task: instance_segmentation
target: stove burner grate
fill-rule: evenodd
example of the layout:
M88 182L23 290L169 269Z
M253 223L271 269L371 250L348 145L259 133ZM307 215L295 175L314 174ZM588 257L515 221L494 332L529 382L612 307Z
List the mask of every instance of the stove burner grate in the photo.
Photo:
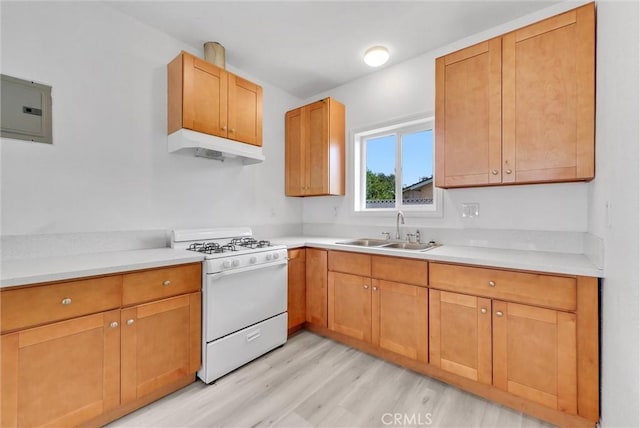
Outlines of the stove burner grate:
M232 238L230 242L222 245L214 242L199 242L190 244L187 248L187 250L208 254L214 254L238 251L243 248L254 249L270 247L271 245L270 241L266 240L261 240L259 241L251 237L239 237L237 238Z

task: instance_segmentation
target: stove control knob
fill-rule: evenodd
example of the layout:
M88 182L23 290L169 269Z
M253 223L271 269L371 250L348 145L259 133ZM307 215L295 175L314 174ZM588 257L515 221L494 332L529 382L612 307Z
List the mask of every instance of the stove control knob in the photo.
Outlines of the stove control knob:
M269 261L272 259L272 254L270 253L269 252L266 256L266 260Z
M231 267L231 261L227 260L222 263L223 268L227 268Z
M257 262L257 258L254 256L250 258L249 263L251 264L255 264Z
M234 267L238 267L240 263L239 260L235 259L237 260L233 260L232 262L232 266Z
M273 256L274 260L275 260L279 259L280 255L281 254L276 253L275 252Z

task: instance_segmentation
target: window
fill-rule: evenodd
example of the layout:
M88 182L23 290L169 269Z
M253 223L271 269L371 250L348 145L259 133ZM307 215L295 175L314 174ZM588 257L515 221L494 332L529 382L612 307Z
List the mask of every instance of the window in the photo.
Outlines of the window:
M421 118L369 129L355 133L355 210L365 212L405 210L410 211L436 212L437 192L433 184L434 162L434 147L433 118Z

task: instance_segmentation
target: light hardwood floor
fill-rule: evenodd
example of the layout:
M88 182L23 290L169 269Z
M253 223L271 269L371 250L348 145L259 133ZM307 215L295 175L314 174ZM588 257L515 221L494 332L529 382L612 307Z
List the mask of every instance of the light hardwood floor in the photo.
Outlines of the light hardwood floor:
M288 427L395 427L404 426L425 427L549 427L546 423L477 397L445 384L306 331L302 331L290 338L287 344L229 374L210 386L198 381L179 391L112 423L109 427L252 427L265 426Z

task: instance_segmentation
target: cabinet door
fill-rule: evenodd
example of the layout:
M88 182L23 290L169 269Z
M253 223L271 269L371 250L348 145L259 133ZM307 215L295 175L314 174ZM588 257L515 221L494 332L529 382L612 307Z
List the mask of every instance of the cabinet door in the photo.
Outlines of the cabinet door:
M304 324L306 316L306 272L305 249L288 250L288 306L288 330L293 329Z
M2 411L1 426L76 426L118 406L120 381L120 310L87 316L1 336L2 374Z
M320 326L327 327L327 250L308 248L306 250L306 321Z
M227 123L228 73L224 70L198 58L183 54L183 127L191 130L227 138Z
M485 384L491 384L492 380L491 317L491 300L474 296L429 289L429 321L430 329L429 346L430 364L457 375Z
M591 179L594 175L594 97L595 49L594 5L590 4L505 35L503 41L503 157L504 182L519 183L549 181L565 181Z
M353 275L334 272L328 272L328 328L339 333L367 342L371 342L371 297L370 278Z
M307 147L304 143L303 145L305 128L303 125L303 107L287 112L285 116L285 192L287 196L302 196L305 194L306 182L306 169Z
M329 111L328 100L324 99L304 107L306 111L305 134L306 144L308 148L306 154L306 175L307 189L306 193L310 195L320 195L329 193L329 159L328 140L329 136L328 111Z
M196 372L200 365L201 353L201 293L197 292L137 306L122 310L122 343L121 400L123 404L133 401L171 383Z
M256 84L234 75L228 72L228 138L238 141L258 146L262 146L262 87Z
M576 319L575 314L494 300L493 311L493 382L495 386L510 393L567 413L576 414L577 399L576 358Z
M436 59L436 185L440 187L475 186L501 183L501 38L496 38Z
M428 292L427 288L387 281L372 279L372 343L382 348L419 361L428 362L428 314L427 310L428 304Z

